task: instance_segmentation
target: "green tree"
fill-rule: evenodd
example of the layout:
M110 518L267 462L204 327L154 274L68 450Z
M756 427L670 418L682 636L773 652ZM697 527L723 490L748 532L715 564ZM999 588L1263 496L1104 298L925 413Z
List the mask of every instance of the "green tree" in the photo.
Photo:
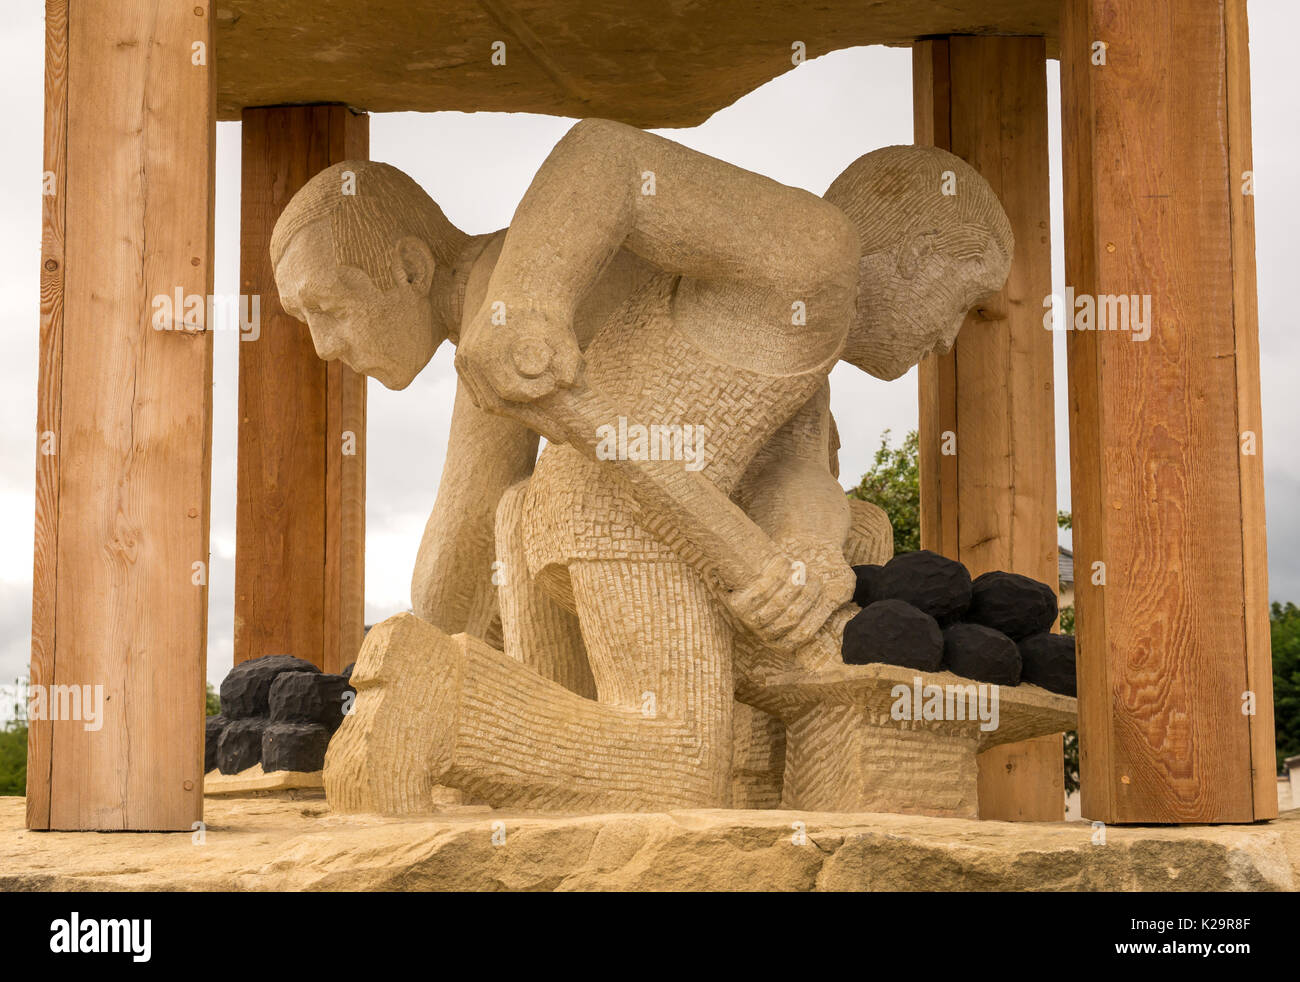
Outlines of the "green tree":
M26 786L27 742L28 730L26 722L21 720L14 720L0 728L0 795L24 795Z
M220 699L212 684L209 681L206 685L205 706L205 712L207 716L219 715L220 711Z
M1300 754L1300 608L1290 601L1285 604L1274 602L1270 610L1271 643L1273 670L1274 705L1277 764L1280 772L1285 758Z
M28 733L26 718L28 679L21 677L15 680L13 688L12 720L0 726L0 795L25 795Z
M885 510L893 529L895 554L919 550L920 545L918 463L918 435L916 430L908 432L899 448L890 446L890 429L882 432L880 448L876 451L871 469L861 479L858 485L847 493L850 498L871 502Z

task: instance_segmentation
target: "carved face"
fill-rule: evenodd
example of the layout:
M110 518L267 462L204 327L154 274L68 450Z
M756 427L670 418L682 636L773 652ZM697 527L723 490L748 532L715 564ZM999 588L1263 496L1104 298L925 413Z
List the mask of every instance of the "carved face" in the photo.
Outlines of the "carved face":
M435 316L431 295L436 264L427 245L414 237L405 237L392 246L393 288L382 290L364 270L336 263L328 220L322 220L302 228L288 244L274 272L282 305L288 314L308 323L317 355L324 360L340 360L356 371L374 378L392 390L404 389L425 365L447 334Z
M871 253L860 258L857 320L842 358L884 381L898 378L930 353L945 353L950 350L969 310L979 301L1000 289L1009 269L1009 259L991 242L981 258L957 259L935 250L936 233L919 233L904 241L895 253Z

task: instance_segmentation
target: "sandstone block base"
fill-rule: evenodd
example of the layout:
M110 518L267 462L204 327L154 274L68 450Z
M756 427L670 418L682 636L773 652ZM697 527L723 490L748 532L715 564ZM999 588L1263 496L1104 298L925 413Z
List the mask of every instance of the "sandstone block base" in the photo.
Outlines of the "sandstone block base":
M1295 889L1300 851L1300 811L1254 826L1109 828L1101 845L1089 823L1011 823L882 814L837 814L796 811L693 810L651 813L562 816L465 809L420 819L333 814L324 801L210 798L205 806L206 840L198 846L190 833L31 832L24 829L24 799L0 797L0 891L41 890L402 890L632 890L833 891L896 890L987 891L991 890L1244 891Z

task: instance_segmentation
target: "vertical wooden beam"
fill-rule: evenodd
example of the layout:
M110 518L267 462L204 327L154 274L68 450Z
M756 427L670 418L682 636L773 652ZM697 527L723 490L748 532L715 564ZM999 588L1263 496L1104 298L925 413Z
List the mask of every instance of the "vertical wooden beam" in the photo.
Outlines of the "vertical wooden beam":
M1243 193L1243 172L1251 167L1245 0L1189 0L1174 5L1147 0L1065 0L1061 40L1067 281L1079 295L1150 296L1150 338L1138 341L1130 330L1073 331L1068 338L1076 566L1082 803L1085 817L1111 822L1246 822L1276 816L1259 411L1259 366L1254 284L1252 203ZM1242 713L1247 692L1254 694L1255 716ZM1104 586L1090 571L1104 563Z
M1268 605L1268 573L1262 454L1262 414L1259 369L1258 309L1256 275L1249 47L1246 0L1225 0L1227 110L1229 133L1229 181L1233 244L1233 293L1239 433L1255 435L1255 452L1238 457L1240 467L1245 610L1247 688L1266 695L1256 700L1256 716L1250 727L1254 807L1257 820L1277 816L1274 782L1276 754L1272 678L1271 629ZM1252 193L1245 193L1248 178Z
M66 196L62 183L67 174L68 28L67 0L47 0L45 26L46 45L42 238L42 266L40 286L40 311L34 557L30 683L32 691L54 683L59 497L58 429L61 415L62 341L64 313L65 222ZM31 829L49 828L52 721L33 717L29 719L26 806L26 824Z
M212 346L202 318L184 330L184 311L160 307L159 298L206 297L211 293L215 97L210 0L176 4L156 0L52 0L47 4L46 167L53 177L44 212L32 682L48 719L34 719L29 753L27 826L54 829L188 830L202 815L202 705L205 671Z
M365 379L339 363L326 364L317 357L306 325L283 313L269 257L270 236L283 207L306 181L333 162L368 157L368 117L335 105L246 109L242 115L241 281L243 293L261 297L261 336L240 343L236 568L235 663L273 653L290 653L336 673L353 660L362 640L364 608L364 557Z
M918 471L920 502L920 547L952 558L958 555L957 456L944 452L944 434L957 432L957 409L956 352L941 357L929 355L918 366L919 407L918 422ZM913 62L914 143L933 146L952 151L950 49L948 38L914 41Z
M970 314L951 353L921 362L919 430L922 546L963 561L974 577L991 570L1009 570L1057 585L1057 547L1052 336L1043 326L1043 300L1051 291L1045 41L1041 38L953 37L915 42L914 49L914 113L916 141L941 146L967 161L986 178L1006 209L1015 237L1015 256L1007 284L999 295ZM980 756L980 817L1013 820L1060 820L1064 815L1062 737L1055 735L996 748Z

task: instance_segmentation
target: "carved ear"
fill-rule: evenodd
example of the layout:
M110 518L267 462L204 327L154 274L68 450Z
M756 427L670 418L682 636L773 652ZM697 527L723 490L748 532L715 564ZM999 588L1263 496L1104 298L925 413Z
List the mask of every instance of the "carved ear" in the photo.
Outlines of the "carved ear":
M934 251L934 245L937 234L934 230L916 233L908 237L900 246L897 266L899 275L906 280L914 277L924 262Z
M392 271L398 283L407 283L421 295L427 295L431 289L436 262L427 244L415 236L405 236L394 245L392 256Z

